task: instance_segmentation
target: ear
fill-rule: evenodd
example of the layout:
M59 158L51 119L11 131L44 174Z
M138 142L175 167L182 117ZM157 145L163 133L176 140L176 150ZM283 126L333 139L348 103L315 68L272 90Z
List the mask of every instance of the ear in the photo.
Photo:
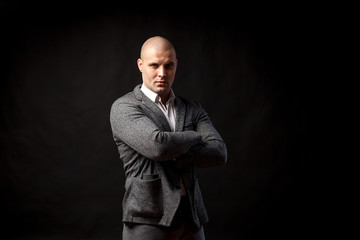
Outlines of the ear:
M142 72L142 69L143 65L141 64L143 64L141 59L140 58L137 60L137 64L140 72Z

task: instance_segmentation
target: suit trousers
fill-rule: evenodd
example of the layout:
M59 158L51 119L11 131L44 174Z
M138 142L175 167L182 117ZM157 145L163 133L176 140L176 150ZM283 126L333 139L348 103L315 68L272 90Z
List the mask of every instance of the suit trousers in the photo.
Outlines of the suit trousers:
M193 220L191 216L191 211L188 197L182 197L179 207L175 215L174 220L171 226L169 227L153 225L130 223L124 223L123 228L123 240L183 240L205 240L205 237L203 227L198 228L194 225Z

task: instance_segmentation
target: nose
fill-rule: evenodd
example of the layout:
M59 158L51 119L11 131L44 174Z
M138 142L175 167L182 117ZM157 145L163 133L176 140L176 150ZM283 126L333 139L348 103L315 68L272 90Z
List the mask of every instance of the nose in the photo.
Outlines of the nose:
M166 70L164 66L160 66L158 70L158 76L161 77L165 77L166 75Z

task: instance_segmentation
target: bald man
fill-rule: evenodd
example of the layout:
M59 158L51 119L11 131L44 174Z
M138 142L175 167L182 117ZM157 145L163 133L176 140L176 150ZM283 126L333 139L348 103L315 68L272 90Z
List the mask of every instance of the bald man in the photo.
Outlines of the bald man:
M212 124L204 109L198 103L176 96L171 88L174 81L178 62L173 45L165 38L157 36L146 40L141 49L141 53L137 63L142 76L142 84L136 86L133 91L116 100L112 105L110 119L114 140L117 146L120 158L123 162L126 180L123 202L123 240L163 240L167 239L176 240L201 240L205 239L203 226L208 220L199 185L194 169L198 167L202 168L220 166L226 163L227 155L225 143Z

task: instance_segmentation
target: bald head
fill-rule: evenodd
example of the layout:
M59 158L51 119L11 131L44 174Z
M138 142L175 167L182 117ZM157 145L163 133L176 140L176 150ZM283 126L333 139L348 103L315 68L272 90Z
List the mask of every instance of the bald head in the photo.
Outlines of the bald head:
M172 44L166 39L162 37L156 36L146 40L141 49L140 57L137 61L138 68L142 74L143 84L149 89L153 92L158 94L161 98L161 101L165 104L168 98L175 76L177 65L176 53L174 48Z
M149 51L154 51L152 50L161 51L173 51L173 53L176 59L176 53L173 44L168 40L167 39L160 36L154 36L156 37L152 37L146 40L142 46L140 56L141 60L142 59L147 55Z

